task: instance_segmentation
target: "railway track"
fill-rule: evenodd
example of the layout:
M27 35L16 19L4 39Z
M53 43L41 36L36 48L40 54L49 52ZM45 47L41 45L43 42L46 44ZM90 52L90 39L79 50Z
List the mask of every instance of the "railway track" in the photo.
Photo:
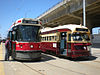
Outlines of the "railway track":
M59 62L59 63L67 63L67 62L70 63L70 62L74 62L79 64L85 65L93 67L100 69L100 67L99 66L96 66L91 64L88 64L88 63L81 63L81 62L73 61L68 59L68 61L66 61L67 59L64 59L64 58L53 57L59 59L57 61L54 60L54 61L52 62L53 59L50 59L52 61L48 62L48 58L46 57L47 58L41 61L42 62L43 61L43 63L53 67L55 67L64 70L65 72L66 70L70 72L76 73L81 75L89 75L86 73L85 72L81 72L76 70L73 70L73 69L67 67L67 64L66 67L63 67L63 66L62 67L59 65L53 63L53 62ZM24 62L20 62L18 61L18 63L21 63L21 65L22 65L30 69L29 70L35 71L37 73L41 75L47 75L45 72L45 71L43 71L45 69L41 68L41 70L31 66L31 65ZM93 60L88 62L95 62L95 63L100 63L100 61L97 60ZM13 65L15 65L13 61L11 61L13 63ZM11 63L8 63L11 64ZM44 66L46 66L44 65ZM48 55L47 55L48 56ZM50 57L51 57L51 56ZM36 62L35 62L36 63ZM52 62L52 63L51 63ZM71 65L71 64L70 65ZM16 67L16 66L15 66Z
M57 68L64 70L65 72L66 70L70 72L77 73L77 74L86 75L86 74L79 72L74 71L68 68L61 67L48 62L43 63ZM43 70L40 70L36 69L30 65L24 62L21 62L17 61L20 63L31 70L32 70L40 74L41 75L47 75L43 73ZM44 66L45 66L45 65L44 64Z
M24 62L21 62L23 65L36 72L40 74L41 75L46 75L43 73L39 71L41 70L37 70L33 68L28 65L23 63Z
M87 74L79 72L69 69L71 68L67 68L61 67L57 65L55 65L49 62L45 62L45 64L55 67L61 69L65 71L67 70L67 71L79 74L84 75L85 75ZM41 71L31 67L31 66L26 63L24 63L22 62L23 65L31 69L32 70L37 72L42 75L46 75L45 74L41 72ZM59 61L61 61L60 59Z
M70 71L71 72L78 73L79 74L86 75L86 74L74 71L70 69L65 68L52 64L46 62L46 64L48 64L52 66L54 66L61 69Z
M61 69L65 71L67 70L67 71L75 73L81 75L89 75L86 73L82 72L71 69L67 67L67 64L66 67L62 67L59 65L52 63L54 62L55 62L54 60L51 64L51 62L46 61L48 62L44 62L42 63L53 67L55 67ZM28 70L32 70L34 73L34 71L41 75L49 75L45 73L45 70L44 72L42 71L46 69L41 68L41 70L36 68L32 66L31 67L32 63L31 65L27 63L23 62L19 62L19 60L17 64L20 64L28 68L30 69ZM66 60L60 59L58 58L57 62L61 63L63 63L61 62L66 63ZM98 68L98 67L91 65L89 65L85 63L75 62L76 63L83 64L81 65L86 65ZM92 61L95 62L100 63L100 61ZM13 65L15 65L13 62L12 60ZM68 64L70 62L69 60ZM73 62L75 61L70 61ZM42 61L41 60L41 62L42 62ZM30 63L30 62L29 61L29 63ZM33 65L34 65L34 64L33 63ZM44 66L45 66L45 65L44 64ZM37 67L37 66L36 65L36 67ZM99 67L99 69L100 69L100 68Z
M52 63L45 62L45 64L58 68L66 71L66 70L71 72L83 75L87 75L86 74L78 72L65 68L55 65L51 64ZM42 75L47 75L43 73L41 71L31 67L32 66L30 66L26 64L22 63L23 65L36 72Z
M68 61L59 58L57 58L57 61L54 60L54 61L50 61L49 63L48 61L43 62L41 61L40 63L36 64L36 61L35 64L36 64L36 66L34 64L29 64L30 62L29 63L28 62L26 63L26 62L19 62L19 61L17 61L18 63L17 63L19 65L19 64L22 64L20 66L23 66L26 67L28 70L31 70L33 72L35 71L36 73L38 73L39 75L49 75L45 73L49 71L45 70L45 68L42 67L42 68L39 69L39 68L35 68L38 67L38 64L39 64L39 67L40 65L44 65L46 68L47 66L45 66L45 65L52 66L52 69L53 67L58 68L64 71L68 71L72 73L72 72L80 75L88 75L87 73L75 70L77 70L67 67L67 64L66 64L66 67L64 67L63 66L61 67L61 65L59 65L61 63L63 64L63 63L70 63L70 62L73 63L74 61L70 61L69 59ZM91 67L99 68L100 69L100 67L97 66L97 67L93 65L90 64L90 65L86 63L74 62L79 64L82 64L83 65L91 66ZM92 62L100 63L100 61L97 61L96 60ZM12 64L13 65L15 66L16 69L15 62L11 61L13 64ZM59 64L56 64L52 62L58 62ZM11 63L8 63L11 64ZM43 63L43 64L40 64ZM50 67L49 70L50 70ZM44 65L44 64L46 64ZM71 65L71 64L70 64ZM32 65L33 65L33 66ZM34 66L35 66L35 67ZM44 70L44 71L43 71Z

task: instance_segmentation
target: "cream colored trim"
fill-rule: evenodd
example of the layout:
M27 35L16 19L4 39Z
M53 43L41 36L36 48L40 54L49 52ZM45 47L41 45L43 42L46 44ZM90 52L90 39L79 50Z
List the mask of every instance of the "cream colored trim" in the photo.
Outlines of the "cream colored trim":
M17 23L19 24L15 24L15 26L20 25L27 25L38 26L42 26L40 24L36 24L24 23Z
M84 41L86 40L80 41L73 41L72 39L71 43L88 43L89 42L90 44L90 41Z
M73 31L72 33L78 32L81 33L91 33L88 31L89 32L83 31Z
M42 37L53 36L57 36L57 33L51 33L49 34L44 34L40 36Z
M40 41L43 42L59 42L57 41Z

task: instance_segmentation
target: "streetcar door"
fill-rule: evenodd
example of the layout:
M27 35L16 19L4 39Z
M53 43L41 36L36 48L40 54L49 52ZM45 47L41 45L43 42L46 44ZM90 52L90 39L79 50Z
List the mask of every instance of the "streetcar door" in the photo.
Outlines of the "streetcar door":
M66 49L67 41L67 32L61 32L60 35L60 54L66 54L66 50L65 52Z

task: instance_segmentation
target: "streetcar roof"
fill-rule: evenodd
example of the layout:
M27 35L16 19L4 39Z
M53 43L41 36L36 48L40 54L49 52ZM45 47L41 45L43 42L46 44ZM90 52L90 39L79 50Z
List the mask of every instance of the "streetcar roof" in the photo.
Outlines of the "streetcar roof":
M89 29L87 27L79 25L71 24L67 24L69 25L65 25L52 28L49 27L41 29L40 31L42 32L46 32L55 30L60 29L70 29L72 32L75 31L76 28L80 28Z
M40 20L29 18L21 18L17 20L16 20L8 30L8 31L13 27L19 25L31 25L38 26L42 26L39 24L34 24L24 23L21 21L25 20L38 21Z
M20 20L28 20L39 21L37 19L27 18L21 18L15 21L16 23Z

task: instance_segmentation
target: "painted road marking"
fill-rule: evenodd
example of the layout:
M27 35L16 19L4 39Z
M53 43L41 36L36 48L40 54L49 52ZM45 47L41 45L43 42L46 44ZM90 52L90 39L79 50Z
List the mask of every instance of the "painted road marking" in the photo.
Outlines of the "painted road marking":
M3 53L2 44L1 42L0 49L0 75L5 75L4 72L4 65L2 61L4 60L3 57Z

